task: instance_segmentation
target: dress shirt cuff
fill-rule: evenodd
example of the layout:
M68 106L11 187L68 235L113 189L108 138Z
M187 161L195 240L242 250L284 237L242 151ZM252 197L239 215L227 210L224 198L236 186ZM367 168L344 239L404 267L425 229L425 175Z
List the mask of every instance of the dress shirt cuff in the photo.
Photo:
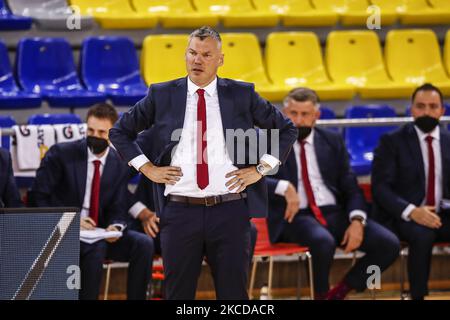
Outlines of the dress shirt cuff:
M272 169L276 168L279 164L281 164L280 160L273 156L268 154L264 154L261 158L260 161L262 161L268 164L271 168Z
M139 173L139 170L142 166L148 162L149 162L149 159L143 154L140 155L132 159L128 164L129 166L133 166Z
M412 204L409 204L403 211L401 215L402 219L406 220L404 221L409 221L411 220L410 217L411 212L416 208L416 206Z
M361 217L365 220L367 220L367 215L364 211L360 210L354 210L350 212L349 216L350 222L354 217L358 216Z
M285 180L279 180L279 182L278 182L274 192L275 192L275 194L282 196L284 196L287 189L289 185L289 181Z
M146 209L146 207L142 202L138 201L129 209L129 213L133 218L137 219L139 215L142 210Z
M120 231L122 232L126 229L126 225L117 223L111 225L115 227Z

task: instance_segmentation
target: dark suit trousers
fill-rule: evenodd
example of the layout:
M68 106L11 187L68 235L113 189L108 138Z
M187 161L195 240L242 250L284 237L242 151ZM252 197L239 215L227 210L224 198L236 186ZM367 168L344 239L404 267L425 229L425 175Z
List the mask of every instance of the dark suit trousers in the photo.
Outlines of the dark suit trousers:
M432 229L418 224L412 221L407 222L402 220L396 223L397 228L401 239L406 241L409 247L408 260L408 275L410 286L410 292L413 299L421 298L428 294L428 288L427 283L429 277L433 244L436 242L446 242L450 241L450 213L441 215L442 228L438 229Z
M123 235L117 242L110 244L103 240L92 244L80 243L80 248L81 288L79 296L81 300L94 300L98 298L103 271L103 264L104 260L109 259L122 262L129 262L127 288L127 298L132 300L145 299L147 290L151 277L154 248L153 239L145 234L140 233L132 230L126 230Z
M281 238L280 242L292 242L309 247L313 259L314 281L315 290L317 294L325 294L329 289L329 274L336 247L340 245L346 230L350 223L347 215L337 206L329 206L321 208L328 225L326 228L319 223L309 209L300 210L295 217L291 224L287 223ZM398 258L399 248L399 241L395 235L390 231L374 221L369 219L364 231L364 238L359 250L366 254L360 259L356 263L346 275L343 280L350 286L358 291L364 290L367 286L366 282L368 278L372 273L368 274L366 269L371 265L378 265L382 272Z
M245 200L236 200L208 207L200 205L191 205L172 202L168 202L161 216L161 244L165 276L165 299L194 299L199 275L203 259L205 256L211 268L214 281L217 299L248 299L247 289L250 249L250 225L248 207Z

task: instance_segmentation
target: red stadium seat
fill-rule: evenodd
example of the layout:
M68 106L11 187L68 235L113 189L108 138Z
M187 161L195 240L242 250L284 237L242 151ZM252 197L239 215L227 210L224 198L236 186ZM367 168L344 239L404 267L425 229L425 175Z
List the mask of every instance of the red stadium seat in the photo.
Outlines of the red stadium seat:
M255 225L258 231L256 244L254 252L254 257L250 283L249 294L251 300L258 260L259 258L269 258L268 292L269 299L271 298L271 294L273 273L273 264L274 262L273 257L277 256L292 255L299 255L299 262L306 258L308 261L310 288L310 299L314 299L313 273L312 266L312 258L308 247L300 246L296 244L280 243L274 244L270 243L266 218L255 218L251 220ZM298 274L298 280L297 297L300 298L300 278Z

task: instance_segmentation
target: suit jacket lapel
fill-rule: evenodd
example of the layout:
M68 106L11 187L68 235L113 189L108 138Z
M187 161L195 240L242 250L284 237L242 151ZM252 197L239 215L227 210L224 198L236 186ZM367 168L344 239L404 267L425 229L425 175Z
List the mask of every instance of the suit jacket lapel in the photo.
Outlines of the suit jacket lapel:
M330 158L329 155L327 148L328 144L326 140L322 137L320 130L314 129L314 140L313 142L319 169L321 175L325 183L327 181L327 177L326 174L329 170L328 166Z
M450 160L450 135L446 130L445 132L446 129L441 126L440 131L440 139L441 155L442 171L443 193L443 197L447 197L449 193L449 174L450 166L449 168Z
M413 124L408 124L406 128L408 145L409 147L411 156L415 163L417 164L418 172L422 186L421 185L422 190L425 190L425 180L424 165L423 160L422 151L420 147L420 142Z
M176 129L182 129L183 127L186 109L187 91L187 77L179 79L175 82L175 85L171 87L171 101L173 113L172 115L174 120L173 125L172 132Z
M299 180L300 178L300 174L299 169L297 165L296 156L294 149L292 148L291 152L289 154L285 164L286 168L285 170L287 179L291 182L296 189L297 189ZM291 174L294 173L295 171L295 174Z
M225 142L229 155L235 154L235 150L233 150L233 143L227 143L227 139L226 130L229 129L234 129L233 124L233 112L234 106L233 97L230 88L224 79L217 77L217 84L218 96L221 118L222 122L222 126Z
M217 84L218 96L221 116L223 129L224 137L226 137L226 129L234 129L233 124L233 111L234 107L233 98L230 89L228 85L224 79L218 77Z
M100 190L99 207L102 208L104 199L103 198L106 193L106 190L108 190L108 187L113 184L113 180L117 171L115 170L119 170L119 168L115 169L115 164L112 153L112 150L110 150L106 159L102 174L101 175L100 186ZM99 214L102 211L100 210Z
M74 162L74 174L77 185L78 195L78 202L82 206L84 201L84 197L86 189L87 169L87 160L88 156L87 151L87 144L85 139L80 141L79 148L79 152L77 152L78 156L77 157L77 161Z

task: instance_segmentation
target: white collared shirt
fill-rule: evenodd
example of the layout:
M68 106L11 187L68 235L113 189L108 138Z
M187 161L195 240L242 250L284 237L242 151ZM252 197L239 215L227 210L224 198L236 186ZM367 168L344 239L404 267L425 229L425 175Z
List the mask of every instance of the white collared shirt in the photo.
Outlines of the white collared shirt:
M188 76L187 81L187 97L185 117L181 137L179 143L171 161L171 166L177 166L181 168L183 175L175 185L166 184L164 195L170 194L197 197L203 197L226 194L237 190L230 191L224 184L232 178L225 178L225 174L238 169L233 164L228 154L223 133L223 127L219 103L216 78L209 84L203 88L205 91L204 95L206 104L207 128L206 136L207 142L207 153L209 180L209 184L206 188L202 190L198 187L196 175L197 169L197 108L198 96L197 91L200 87L193 83ZM137 170L149 160L144 155L140 155L129 162ZM273 168L274 168L281 162L276 158L268 154L264 154L261 159Z
M318 207L332 205L336 205L336 200L332 192L327 188L321 175L313 142L314 142L314 137L315 131L313 129L308 137L304 141L306 142L304 146L306 154L308 174L316 203ZM297 192L299 199L299 209L306 209L309 205L302 177L301 170L302 169L300 160L301 148L300 144L297 140L293 146L297 166L298 170L297 175L298 179L297 188ZM275 193L283 197L288 187L289 181L285 180L280 180L276 186ZM353 210L348 217L351 219L355 216L360 216L366 219L368 214L361 210Z
M425 138L429 135L433 137L432 144L434 156L435 166L435 201L436 207L442 198L442 161L441 157L440 136L440 127L438 126L432 131L429 133L425 133L420 130L417 126L414 126L416 132L418 137L422 155L424 171L425 183L425 197L420 205L422 206L426 204L426 195L428 188L428 170L429 166L428 157L428 145ZM417 207L413 204L409 204L402 213L402 218L407 221L410 221L410 213Z

